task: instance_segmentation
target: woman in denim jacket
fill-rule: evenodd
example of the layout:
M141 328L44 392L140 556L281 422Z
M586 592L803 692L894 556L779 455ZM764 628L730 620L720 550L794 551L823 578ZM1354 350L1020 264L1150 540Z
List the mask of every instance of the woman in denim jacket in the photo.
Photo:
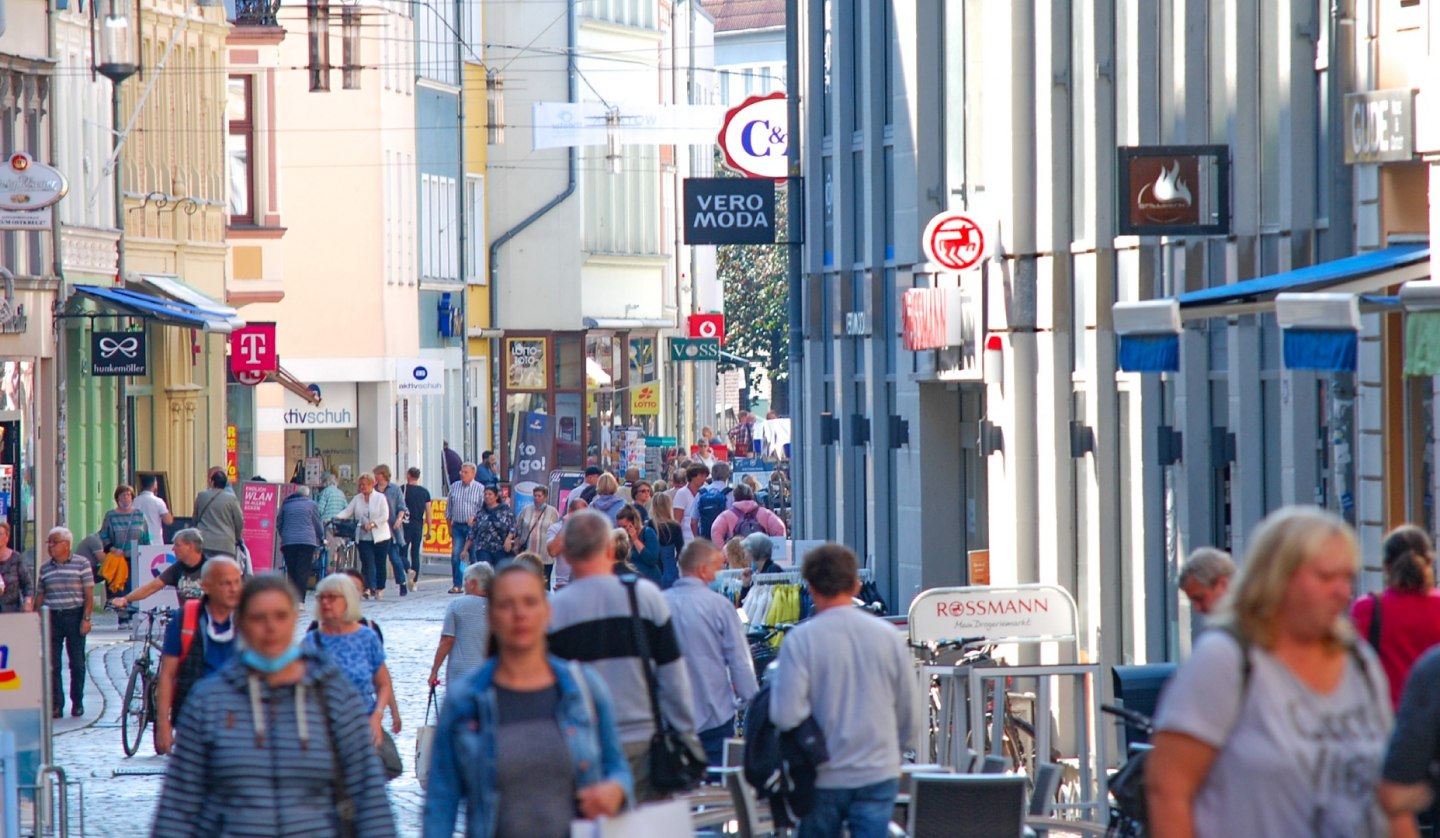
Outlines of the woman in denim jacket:
M616 815L633 797L633 781L619 741L610 695L602 680L589 668L548 655L545 637L551 613L542 576L519 562L498 570L487 589L492 657L482 667L450 688L435 736L424 817L424 835L428 838L451 838L461 799L466 802L467 838L566 838L572 819Z

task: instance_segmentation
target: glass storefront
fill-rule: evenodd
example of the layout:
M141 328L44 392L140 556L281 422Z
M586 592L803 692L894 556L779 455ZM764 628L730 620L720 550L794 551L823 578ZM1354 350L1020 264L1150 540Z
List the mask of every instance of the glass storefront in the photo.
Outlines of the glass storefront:
M293 474L297 466L303 471L306 458L317 457L321 460L322 473L336 476L341 489L349 496L353 496L358 490L357 478L363 472L359 467L357 430L353 429L323 429L285 430L285 443L287 474Z

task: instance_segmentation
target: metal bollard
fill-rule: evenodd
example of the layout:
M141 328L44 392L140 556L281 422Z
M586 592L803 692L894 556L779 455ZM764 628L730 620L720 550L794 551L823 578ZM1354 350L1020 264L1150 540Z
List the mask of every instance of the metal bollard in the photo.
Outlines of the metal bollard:
M53 764L42 765L37 774L37 784L45 789L47 776L53 775L57 778L58 796L58 830L55 834L61 838L68 838L68 784L66 772L61 766ZM47 806L46 818L48 822L50 813ZM40 834L40 826L37 822L37 834Z

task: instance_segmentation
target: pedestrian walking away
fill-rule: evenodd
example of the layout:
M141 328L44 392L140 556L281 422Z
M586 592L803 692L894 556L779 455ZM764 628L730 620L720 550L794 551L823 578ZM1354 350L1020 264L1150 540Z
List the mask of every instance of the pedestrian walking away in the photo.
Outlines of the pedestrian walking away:
M580 511L588 508L588 504L584 499L572 494L567 502L567 516L551 525L547 533L546 549L544 554L554 560L554 568L551 579L551 589L557 591L568 585L572 577L572 568L565 551L565 542L563 538L563 527L569 517Z
M168 753L173 743L174 726L193 687L202 680L221 670L236 653L236 635L232 616L242 593L243 579L240 565L232 559L218 557L205 563L202 579L203 594L201 598L185 605L178 619L172 619L167 625L162 647L156 694L155 747L157 753Z
M359 696L343 672L312 649L302 649L294 640L299 605L292 586L282 576L267 574L250 579L243 589L235 616L245 649L219 672L195 686L182 711L151 834L152 838L386 838L396 835L379 760L376 756Z
M446 664L445 683L449 688L455 686L468 674L478 668L486 660L489 637L489 613L487 592L494 571L488 563L478 562L465 569L463 580L465 595L450 602L446 610L429 680L432 687L442 683L439 676L442 663Z
M77 717L84 714L84 701L86 639L91 627L90 616L96 579L90 562L72 553L73 534L65 527L55 527L47 535L46 548L50 560L41 566L35 608L48 607L50 611L50 663L52 718L62 718L65 694L61 674L62 652L68 656L71 706L71 715Z
M315 499L320 512L322 523L327 523L345 509L349 502L343 490L339 488L338 479L334 474L327 474L325 478L325 487Z
M461 480L464 463L462 456L449 446L448 441L442 441L442 457L447 487Z
M640 804L666 796L651 783L650 758L651 737L656 733L645 670L653 667L657 681L660 712L665 723L680 734L693 737L695 730L691 689L667 603L657 586L643 579L634 586L641 632L648 640L648 658L641 656L635 632L613 627L633 621L630 595L621 579L614 575L615 552L610 519L589 509L572 513L563 528L564 552L572 567L572 582L554 595L550 627L550 648L556 656L593 665L615 698L617 725L635 784L635 801Z
M325 540L325 535L320 508L310 497L310 489L304 485L296 487L293 493L282 502L276 521L276 529L279 534L286 575L296 589L300 602L304 603L312 574L316 554Z
M603 514L611 521L612 526L617 525L616 515L626 504L624 500L618 496L619 483L613 475L605 474L599 477L595 485L595 493L590 502L590 509Z
M679 559L681 578L663 594L670 607L677 638L690 680L699 738L710 766L723 766L724 741L736 734L736 713L748 704L758 689L748 641L735 607L726 597L709 588L726 562L722 552L711 543L699 539L685 548Z
M757 533L774 537L783 537L787 534L785 524L779 517L756 501L754 490L747 484L742 483L733 489L733 507L718 514L711 527L711 539L715 545L724 545L732 536L747 537Z
M139 483L141 492L134 500L134 507L144 515L151 543L158 544L165 542L163 527L174 524L174 517L165 500L156 494L158 483L156 476L151 473L141 477Z
M36 591L32 562L23 554L10 548L11 531L8 522L0 521L0 613L28 611L32 609Z
M384 494L375 490L375 477L369 473L363 473L357 480L359 491L346 508L335 517L339 519L354 519L357 523L356 544L360 555L362 572L365 582L364 599L381 598L377 583L380 572L379 563L388 561L388 545L390 537L389 520L389 507Z
M1345 616L1359 564L1355 535L1347 523L1331 513L1312 507L1289 507L1270 514L1250 536L1247 554L1230 596L1229 613L1215 629L1205 632L1162 694L1145 775L1150 831L1155 836L1317 835L1382 836L1403 828L1407 815L1387 819L1376 798L1383 750L1392 723L1383 670L1367 644L1357 642Z
M167 587L175 589L177 598L182 606L189 601L203 596L202 569L207 562L203 548L203 537L198 529L188 528L176 533L172 550L176 560L157 576L135 590L130 595L113 599L111 605L118 609L124 609L136 602L144 600Z
M471 546L471 531L484 500L484 488L475 478L476 468L473 464L465 463L459 467L459 479L451 483L447 495L446 516L451 528L452 548L451 562L452 576L451 594L463 593L462 573L464 565L468 563Z
M616 725L616 708L605 681L589 668L546 653L546 627L552 616L542 577L518 562L495 573L486 596L496 656L450 687L436 734L424 814L424 838L451 838L462 800L465 805L466 837L525 836L532 838L566 838L573 819L616 815L635 798Z
M856 554L840 544L825 544L811 550L803 559L802 574L815 606L815 616L796 627L781 645L769 709L770 720L781 731L792 731L812 717L823 735L830 759L818 767L814 808L800 823L800 838L840 838L848 827L850 838L885 838L897 795L901 753L915 747L919 728L915 710L919 700L910 652L895 627L852 604L861 587Z
M666 492L654 496L653 503L652 524L656 530L661 559L662 569L661 589L669 588L679 577L678 556L685 543L681 530L681 525L676 521L670 495Z
M240 502L232 492L227 491L228 481L224 469L213 467L208 476L208 488L197 495L193 507L193 525L202 533L205 556L221 555L236 558L243 540L244 518Z
M422 572L422 550L426 523L429 518L431 494L424 486L420 485L421 471L418 467L412 467L407 470L406 483L401 487L407 515L404 527L408 556L408 576L410 590L415 590L419 585Z
M386 588L386 559L392 571L401 596L408 595L409 578L407 572L404 524L408 515L408 509L405 504L403 490L392 482L390 468L384 464L375 466L376 490L385 496L389 510L389 527L391 535L386 553L377 566L378 590Z
M1351 607L1351 617L1358 635L1366 639L1379 658L1387 678L1392 706L1398 710L1410 671L1416 660L1430 648L1440 644L1440 593L1436 593L1434 571L1435 551L1430 537L1421 527L1404 525L1391 532L1384 542L1382 563L1385 585L1384 592L1358 598Z

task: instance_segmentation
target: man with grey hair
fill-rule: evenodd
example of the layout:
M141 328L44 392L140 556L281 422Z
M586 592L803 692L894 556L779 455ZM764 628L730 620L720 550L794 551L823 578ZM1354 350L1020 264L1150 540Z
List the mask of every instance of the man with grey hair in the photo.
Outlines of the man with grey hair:
M1213 547L1201 547L1191 553L1181 568L1179 579L1179 588L1186 595L1195 611L1206 616L1213 614L1228 591L1229 585L1236 572L1236 565L1228 553Z
M492 566L485 562L477 562L466 569L463 575L464 596L451 601L445 613L440 640L434 657L429 683L432 688L441 683L439 673L442 662L446 662L445 684L452 685L484 663L487 656L488 634L488 601L486 591L494 575Z
M325 540L321 511L317 503L310 498L308 487L301 485L282 502L274 525L280 537L280 547L287 576L296 589L302 604L305 600L315 555Z
M753 583L754 575L784 572L783 568L772 560L774 544L769 535L762 533L753 533L742 540L741 544L750 560L749 566L745 568L742 576L743 580L742 595L748 592Z
M476 466L467 462L460 466L460 479L450 485L447 495L446 516L451 528L452 550L451 560L452 572L452 587L449 593L456 594L463 592L462 569L473 556L473 546L471 542L471 531L483 504L484 488L476 478ZM470 556L465 555L468 548L471 552Z
M571 582L572 570L564 549L565 545L561 533L564 523L575 513L588 508L588 502L577 493L571 493L567 505L567 513L565 517L554 522L546 531L545 552L554 562L550 581L552 590L559 591Z
M49 532L45 546L50 559L40 567L35 606L38 611L43 606L50 608L50 661L52 717L58 719L63 715L64 692L61 675L62 653L68 654L70 682L71 715L77 717L84 715L83 698L85 679L85 642L90 626L90 616L96 579L90 562L72 553L74 536L66 527L56 527Z
M758 690L749 644L735 608L726 597L709 589L725 562L724 553L710 541L697 539L685 547L678 558L681 577L663 595L669 604L676 633L691 684L698 734L709 764L714 768L723 765L724 740L735 735L736 711L747 705Z
M179 619L172 619L166 629L156 690L155 746L157 753L168 753L173 742L174 725L184 701L192 687L224 666L236 652L236 634L232 616L238 605L243 585L242 571L238 563L226 557L215 557L205 562L201 572L202 598L184 606Z
M571 513L562 530L563 549L572 567L572 582L553 596L550 630L550 652L560 657L591 664L605 681L614 699L615 719L625 754L633 772L636 804L663 798L666 794L652 785L650 771L650 744L655 731L646 671L653 665L658 689L658 711L669 726L682 734L695 734L690 681L681 654L669 605L658 587L648 580L614 576L615 550L610 519L590 509ZM640 650L637 636L645 638L648 649Z
M316 502L320 512L322 523L329 521L345 509L348 505L348 500L343 490L338 487L338 478L332 473L328 473L325 478L325 486L316 498Z
M187 528L176 533L171 547L176 561L127 596L113 599L111 604L118 609L122 609L133 603L146 599L166 587L174 588L181 605L190 600L199 598L203 595L202 570L207 561L203 549L203 536L197 528Z

